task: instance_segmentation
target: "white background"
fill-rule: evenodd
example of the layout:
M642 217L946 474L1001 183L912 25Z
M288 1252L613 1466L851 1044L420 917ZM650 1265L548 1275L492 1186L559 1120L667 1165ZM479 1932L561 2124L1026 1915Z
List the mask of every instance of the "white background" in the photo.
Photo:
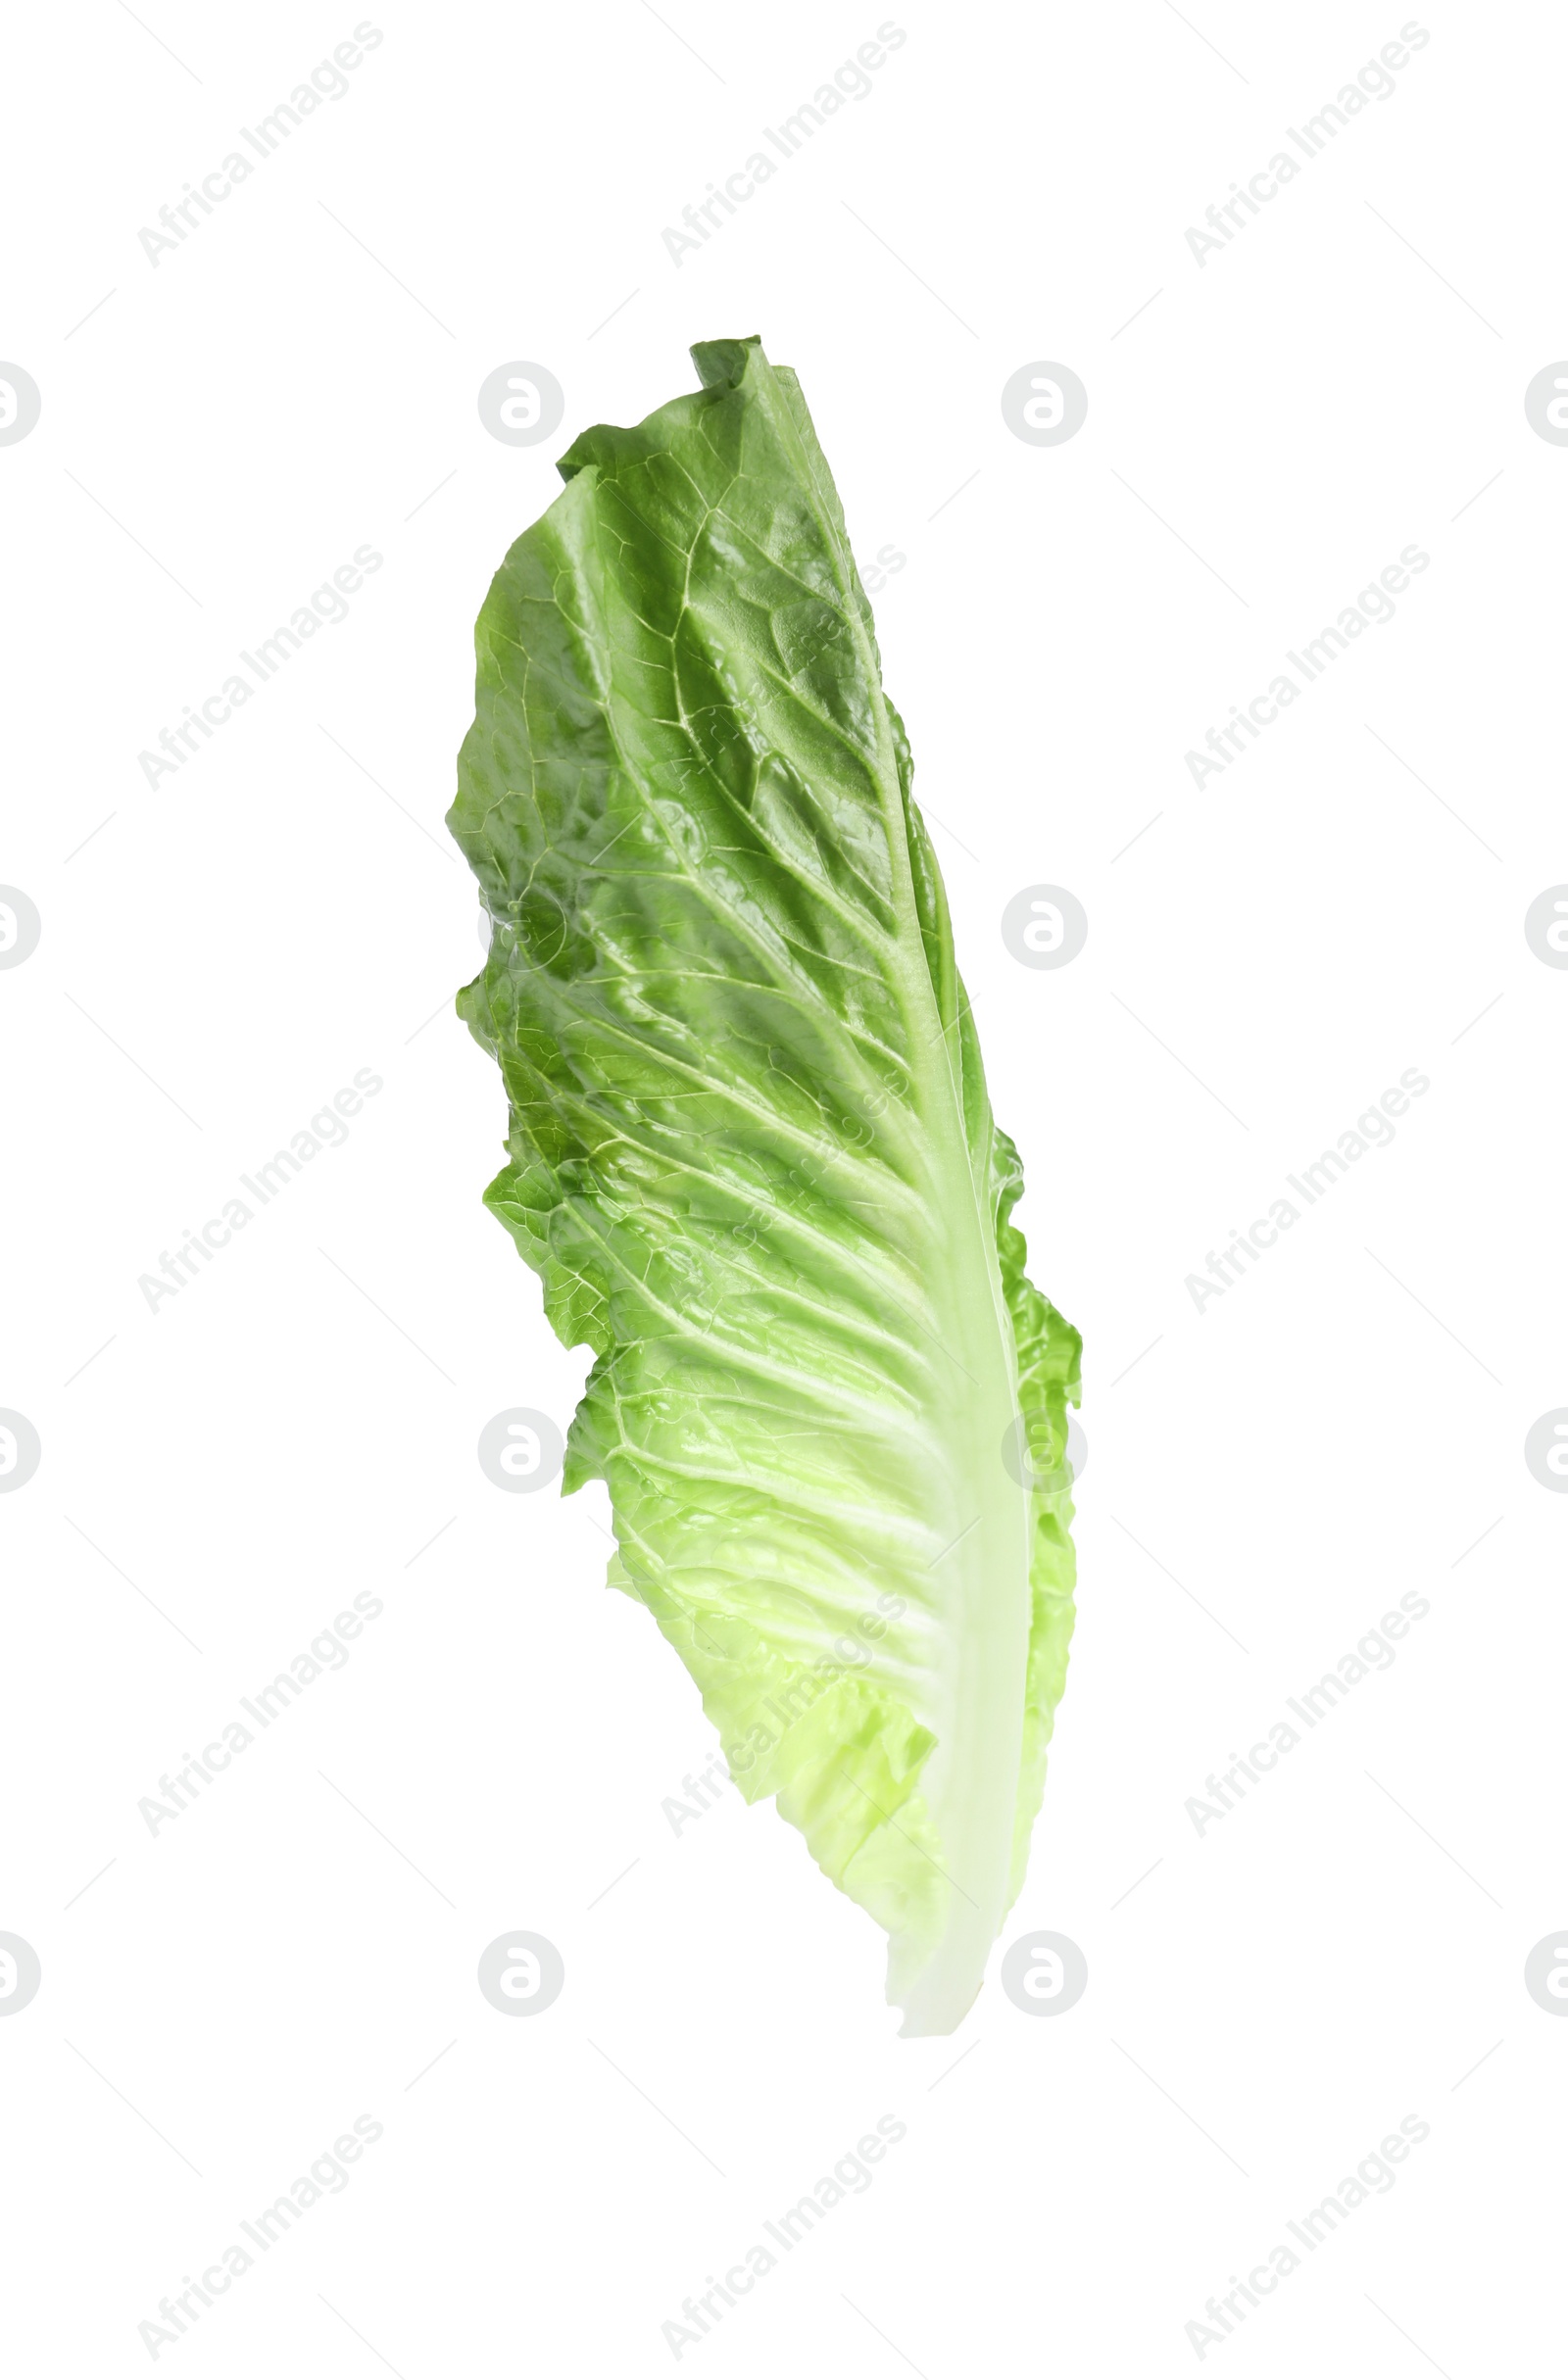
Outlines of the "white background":
M1526 1428L1566 1400L1561 1228L1564 975L1531 955L1524 909L1568 873L1559 745L1568 455L1527 425L1525 384L1568 349L1559 222L1564 25L1548 9L1423 10L1430 44L1234 242L1200 267L1183 235L1399 33L1399 9L910 9L874 84L679 268L660 236L876 31L877 10L639 6L387 8L349 87L156 267L136 236L353 31L354 10L91 4L15 24L2 158L12 240L0 351L41 386L39 426L0 455L10 712L0 870L42 913L37 952L0 980L10 1163L1 1400L38 1428L42 1464L0 1507L5 1928L40 1954L42 1990L1 2029L7 2364L32 2374L143 2370L142 2323L364 2112L385 2128L351 2176L157 2360L226 2376L664 2371L662 2327L888 2112L907 2137L683 2362L738 2375L1185 2372L1189 2323L1410 2113L1432 2128L1398 2174L1203 2360L1266 2375L1525 2371L1558 2330L1564 2026L1524 1993L1526 1952L1562 1919L1563 1504L1525 1469ZM991 1982L955 2040L896 2041L875 1927L817 1874L796 1833L732 1794L676 1837L660 1806L715 1748L689 1680L633 1603L604 1591L605 1501L497 1493L473 1447L503 1406L569 1415L584 1373L478 1195L500 1157L502 1088L450 1010L478 960L474 890L440 826L472 699L471 621L507 544L550 500L568 438L691 387L690 340L752 331L801 373L860 553L906 557L875 603L889 688L907 718L1000 1115L1023 1148L1033 1274L1086 1334L1080 1618L1029 1879L1004 1938L1048 1925L1083 1945L1090 1988L1062 2016L1025 2016ZM1432 1604L1403 1645L1230 1815L1199 1836L1183 1805L1407 1592ZM352 1653L155 1838L136 1806L360 1592L385 1603ZM1409 1067L1431 1091L1242 1283L1199 1312L1183 1283ZM152 1314L137 1282L363 1067L385 1089L197 1280ZM1227 772L1195 788L1183 757L1414 542L1431 567ZM349 607L156 790L136 759L365 543L385 559ZM552 2010L510 2022L475 1988L480 1949L515 1926L559 1944L568 1979ZM514 450L481 427L478 383L509 359L546 364L567 393L558 436ZM1000 940L1005 900L1046 881L1086 904L1088 947L1061 972L1025 971ZM1054 450L1009 435L1001 386L1034 359L1070 364L1090 391L1087 426Z

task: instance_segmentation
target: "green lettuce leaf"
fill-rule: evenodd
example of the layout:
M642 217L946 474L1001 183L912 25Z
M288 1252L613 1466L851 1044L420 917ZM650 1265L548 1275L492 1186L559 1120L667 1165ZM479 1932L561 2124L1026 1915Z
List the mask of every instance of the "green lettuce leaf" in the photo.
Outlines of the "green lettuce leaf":
M1021 1883L1073 1616L1065 1404L1078 1398L1079 1336L1024 1278L1017 1151L993 1121L937 862L910 792L911 768L834 486L795 377L746 338L693 349L703 384L632 428L591 428L560 463L566 489L508 553L477 620L477 694L449 826L476 873L493 925L489 958L458 1009L500 1065L510 1104L509 1161L484 1194L543 1283L545 1311L561 1339L596 1357L568 1440L564 1489L607 1481L617 1541L611 1581L639 1599L688 1668L745 1796L774 1796L822 1870L890 1934L889 1992L910 2034L951 2032L973 2001L1000 1925Z

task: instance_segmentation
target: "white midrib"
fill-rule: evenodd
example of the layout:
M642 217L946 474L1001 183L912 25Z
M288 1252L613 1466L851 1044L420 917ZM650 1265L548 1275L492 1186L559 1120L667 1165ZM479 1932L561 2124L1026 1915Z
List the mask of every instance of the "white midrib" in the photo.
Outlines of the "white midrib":
M956 1228L953 1275L931 1286L942 1343L952 1358L952 1420L941 1433L951 1448L955 1510L967 1533L940 1561L954 1670L944 1700L950 1717L922 1777L922 1796L941 1842L940 1859L951 1888L945 1930L911 1986L901 1991L905 2036L952 2032L973 2002L1007 1906L1022 1742L1030 1617L1030 1520L1025 1494L1004 1468L1003 1444L1019 1403L1015 1344L1002 1287L987 1187L974 1180L958 1089L924 957L889 722L878 701L885 749L881 782L893 790L889 829L900 947L916 954L905 977L916 1101L930 1129L940 1210Z
M956 1669L946 1700L953 1719L927 1763L921 1794L941 1842L941 1863L951 1885L945 1930L902 1999L906 2036L949 2033L972 2005L1006 1908L1021 1755L1030 1614L1030 1522L1024 1490L1010 1480L1002 1460L1003 1437L1017 1414L1016 1346L1003 1295L986 1185L974 1181L957 1089L927 965L913 888L894 740L875 655L852 599L849 619L865 682L873 691L878 734L878 772L892 870L898 948L910 956L899 973L911 1052L914 1096L933 1136L938 1202L957 1223L956 1265L934 1298L943 1345L963 1367L954 1374L954 1424L937 1432L953 1447L954 1508L972 1503L976 1522L940 1563L953 1616L949 1636ZM814 504L813 474L783 405L776 418L785 442L795 447L824 538L836 545L834 527Z

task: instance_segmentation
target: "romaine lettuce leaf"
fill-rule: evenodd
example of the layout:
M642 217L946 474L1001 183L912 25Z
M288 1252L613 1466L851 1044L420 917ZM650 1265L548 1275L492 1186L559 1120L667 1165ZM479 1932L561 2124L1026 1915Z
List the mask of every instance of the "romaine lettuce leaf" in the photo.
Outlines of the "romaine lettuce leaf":
M536 1273L558 1336L596 1356L569 1436L564 1488L608 1481L618 1547L611 1580L643 1602L693 1676L745 1796L776 1798L820 1867L890 1934L889 1991L910 2035L952 2031L975 1998L997 1930L1021 1882L1073 1616L1065 1404L1078 1398L1079 1336L1024 1278L1017 1151L993 1121L938 865L911 795L909 747L881 684L877 645L838 498L795 377L746 338L693 349L703 385L634 426L589 429L560 463L566 489L508 553L477 620L477 697L449 825L476 873L493 925L489 959L458 1009L500 1064L510 1103L509 1160L485 1194ZM1021 1422L1029 1461L1003 1459Z

